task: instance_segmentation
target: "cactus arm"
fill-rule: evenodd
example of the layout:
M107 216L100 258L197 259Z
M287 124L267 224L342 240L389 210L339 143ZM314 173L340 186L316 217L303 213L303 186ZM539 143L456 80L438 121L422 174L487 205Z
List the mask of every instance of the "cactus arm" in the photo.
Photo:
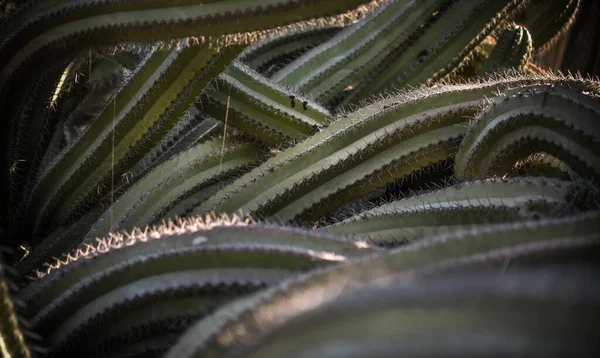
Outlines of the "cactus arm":
M473 226L522 220L538 216L551 215L553 210L559 205L565 205L566 196L571 188L570 182L541 178L515 178L508 180L486 180L462 183L455 186L392 202L366 211L324 228L325 231L336 234L341 234L376 244L410 242L420 238L462 229Z
M463 2L456 4L442 15L442 19L435 23L407 52L403 53L402 60L392 62L381 75L373 78L373 80L361 83L348 95L343 103L356 103L360 100L395 86L417 85L426 82L430 83L442 80L452 74L464 64L475 49L486 37L495 31L523 6L523 1L498 2L494 1L484 1L482 2L468 2L469 11L465 11ZM435 30L447 27L453 28L449 35L439 36L439 33L446 34L447 30ZM420 56L422 49L428 50L425 56ZM456 21L452 15L458 16L461 21Z
M26 344L25 339L15 312L15 305L13 301L3 266L0 262L0 353L7 354L7 357L16 358L30 358L31 354L29 349Z
M108 105L80 140L71 148L67 149L54 166L42 178L35 192L34 201L43 203L38 211L37 230L42 229L49 218L56 222L64 221L77 210L83 199L93 197L100 188L105 187L113 169L116 176L120 176L142 158L140 146L158 143L175 124L213 76L226 66L241 49L240 47L227 48L220 51L206 45L201 47L189 47L174 50L166 54L160 51L151 56L147 63L148 69L143 66L138 74ZM114 161L112 147L113 131L115 136ZM81 171L92 168L83 175ZM114 132L112 121L116 122ZM143 97L147 101L137 101Z
M525 68L526 64L531 57L532 49L532 38L528 30L521 26L514 26L504 30L501 34L494 48L489 56L483 64L480 75L483 75L512 68L522 72Z
M288 91L267 79L246 66L235 62L225 72L218 76L212 89L207 89L200 105L203 112L219 119L228 118L228 124L243 131L249 131L262 141L280 147L285 147L291 142L297 142L311 135L333 120L328 110L296 93Z
M598 139L594 136L599 133L598 116L600 112L600 105L597 100L578 92L557 87L552 88L541 86L512 91L494 101L480 116L466 136L456 157L455 170L457 178L476 178L492 171L499 174L510 169L517 160L523 159L532 153L524 153L518 149L523 147L524 141L531 143L537 141L548 144L534 150L538 152L547 152L562 160L580 175L598 175L600 167L596 152ZM563 139L557 142L557 135ZM501 161L493 164L496 159ZM548 150L543 150L546 145Z
M406 274L398 278L413 282L420 272L430 272L432 265L451 264L461 259L501 249L530 244L554 243L556 240L590 238L592 247L598 248L597 221L600 217L599 210L558 219L546 219L506 224L500 224L428 238L381 255L311 273L285 282L280 285L228 304L209 316L195 323L169 352L166 357L208 357L221 356L230 349L242 348L240 343L258 339L261 333L281 323L333 301L346 290L373 282L373 275L388 276ZM551 255L546 262L561 259ZM381 284L393 282L382 280ZM241 331L245 339L240 340ZM455 289L451 292L461 292Z
M18 68L26 67L26 62L31 62L35 57L51 48L51 56L60 56L94 46L110 45L125 41L135 41L148 42L195 36L217 36L225 34L253 32L288 25L299 21L345 13L369 2L365 0L353 0L345 2L327 1L296 0L285 2L279 0L223 1L194 1L174 2L165 1L143 2L133 1L125 3L121 2L92 1L92 7L81 7L81 1L71 1L32 18L28 23L14 31L3 44L2 53L14 55L4 57L0 64L3 69L0 81L3 87ZM30 24L44 25L37 31L27 29ZM126 11L111 7L115 4L127 7ZM56 23L56 26L46 25L40 19Z
M271 215L281 208L281 203L289 203L337 176L339 167L348 165L347 170L388 148L393 145L384 138L407 138L447 125L427 120L419 121L417 114L427 114L427 118L442 119L447 117L435 115L437 110L448 113L451 109L469 111L477 110L488 101L486 97L493 98L505 86L519 86L528 82L497 81L486 84L442 87L428 90L410 92L387 98L357 111L330 124L327 128L295 146L284 151L229 185L222 191L197 208L193 213L198 214L206 211L233 212L241 208L252 211L262 208L261 214ZM454 117L447 124L457 125L466 119ZM376 146L367 144L372 143L382 143Z
M215 140L193 147L159 166L139 180L118 199L116 203L106 210L86 236L88 240L98 237L103 237L116 229L131 230L135 227L140 227L152 223L158 217L193 192L219 181L221 177L230 175L259 162L263 155L256 146L231 143L222 150L221 145L221 140Z

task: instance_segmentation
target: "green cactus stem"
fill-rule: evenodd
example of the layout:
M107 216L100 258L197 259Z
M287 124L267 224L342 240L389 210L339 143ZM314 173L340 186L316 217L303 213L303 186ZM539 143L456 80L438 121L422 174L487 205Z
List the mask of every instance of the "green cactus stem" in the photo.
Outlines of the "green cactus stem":
M455 161L455 174L458 179L472 180L493 175L502 176L511 170L516 162L538 152L546 152L565 162L572 170L582 177L592 177L600 175L600 159L598 149L600 126L600 102L585 94L558 86L534 86L510 91L492 102L477 118L462 142Z
M491 262L500 262L487 282L498 282L512 253L538 253L562 245L579 247L579 254L591 253L591 262L597 260L600 243L597 231L597 222L600 218L600 211L594 211L567 217L505 224L497 224L428 238L381 255L313 272L285 282L280 285L226 305L193 325L170 350L166 357L219 357L247 346L248 342L257 342L263 333L279 328L280 324L316 310L334 301L346 292L351 292L366 285L391 285L395 276L399 282L414 282L422 274L429 275L433 272L442 273L444 269L464 264L470 267L486 267ZM563 258L551 250L547 256L537 256L537 262L561 262ZM540 292L539 299L549 299L554 296ZM447 286L454 288L450 292L465 292L453 286ZM565 331L557 327L557 338ZM561 293L560 284L554 292ZM570 300L572 296L566 294L563 298ZM368 307L377 307L377 304L367 304ZM588 284L582 284L579 288L585 288ZM445 276L444 281L448 283L449 277ZM448 329L443 329L444 334L448 334ZM482 307L474 304L470 307ZM593 340L586 340L591 345ZM489 319L484 324L489 325ZM448 303L442 299L444 305Z
M522 220L551 215L557 206L566 204L567 196L573 186L571 182L540 178L517 178L508 180L486 180L463 183L454 186L392 202L360 213L323 229L328 232L347 236L374 244L395 242L406 243L425 237L488 224Z
M210 211L232 213L240 210L262 217L272 217L286 222L304 216L310 220L331 211L353 198L346 193L355 192L358 196L372 192L388 183L409 175L432 163L445 160L453 156L457 139L462 135L465 122L502 89L513 86L517 87L535 79L510 80L424 89L388 97L339 119L320 132L293 147L282 152L226 187L220 192L194 210L194 215Z
M21 326L15 313L15 306L11 296L10 288L5 275L3 266L0 262L0 353L4 356L12 358L30 358L31 354L26 344L24 336L21 330Z
M489 56L483 64L480 75L483 75L499 71L504 71L510 69L514 69L518 71L524 71L526 64L531 57L532 49L532 37L527 29L521 26L515 25L504 30L499 37L494 48Z

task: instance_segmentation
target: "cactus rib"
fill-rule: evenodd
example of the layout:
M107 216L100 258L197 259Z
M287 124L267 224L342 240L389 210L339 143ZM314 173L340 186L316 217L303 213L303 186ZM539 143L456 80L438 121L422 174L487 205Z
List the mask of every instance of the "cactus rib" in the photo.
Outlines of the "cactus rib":
M490 174L505 175L516 162L536 152L546 152L557 157L582 176L592 176L600 174L600 161L596 152L600 138L596 137L600 130L599 122L600 104L592 98L579 92L557 86L533 86L509 92L495 100L479 116L465 137L455 161L455 171L457 178L476 179ZM531 143L542 143L534 148ZM557 142L557 136L562 139Z
M556 239L586 237L593 234L597 245L597 221L600 217L600 210L562 218L545 219L506 224L497 224L428 238L392 251L388 254L377 255L340 266L331 267L289 280L280 285L225 305L210 316L197 322L183 335L178 344L171 349L166 357L207 357L220 356L229 349L240 348L240 342L256 341L260 333L277 325L335 300L342 292L374 282L373 277L382 277L381 284L391 282L384 278L399 274L399 279L413 280L420 269L427 273L434 264L438 267L443 263L450 264L459 260L495 250L533 243L549 243ZM453 286L453 292L462 292ZM243 332L244 338L239 340Z
M565 205L566 197L572 186L570 182L541 178L516 178L507 180L485 180L458 184L451 187L389 203L361 213L325 228L326 232L349 235L356 239L372 243L399 242L410 242L416 239L454 230L462 230L466 227L522 220L537 216L552 215L552 209L559 205Z

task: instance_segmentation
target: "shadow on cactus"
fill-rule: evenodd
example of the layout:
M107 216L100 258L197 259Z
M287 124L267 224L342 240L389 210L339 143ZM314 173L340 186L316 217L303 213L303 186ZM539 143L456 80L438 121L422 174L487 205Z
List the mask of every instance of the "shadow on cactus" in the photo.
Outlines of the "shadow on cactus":
M600 351L594 315L600 298L596 283L600 247L600 86L590 50L577 62L565 48L577 48L586 36L597 37L588 24L593 5L585 0L366 0L128 1L38 0L25 3L0 0L0 115L6 119L2 140L0 243L0 349L5 357L220 357L487 356L492 352L503 355L594 356ZM563 63L574 74L565 75L558 71Z

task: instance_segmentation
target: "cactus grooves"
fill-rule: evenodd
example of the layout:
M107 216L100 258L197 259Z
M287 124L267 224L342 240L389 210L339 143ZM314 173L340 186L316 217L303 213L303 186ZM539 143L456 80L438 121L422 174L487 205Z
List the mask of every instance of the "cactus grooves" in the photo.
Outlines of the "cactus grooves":
M129 344L126 333L150 324L156 325L147 334L163 335L176 322L184 322L186 317L200 317L227 301L266 286L270 286L297 271L305 271L310 268L368 255L374 250L364 243L359 245L326 235L287 228L257 224L235 217L230 219L180 220L149 231L136 230L127 236L113 235L94 244L85 244L68 256L65 262L58 261L50 265L43 278L32 283L20 293L19 298L26 302L25 313L34 329L48 337L47 344L57 356L62 349L82 354L92 348L87 341L88 332L106 331L106 340ZM126 316L117 315L124 310L128 312ZM109 346L114 350L122 346Z
M7 247L11 255L0 268L0 351L13 357L246 357L486 356L597 356L598 264L600 257L600 82L594 77L553 72L562 62L565 45L598 42L588 23L596 8L588 0L242 0L30 0L0 18L0 117L4 119L0 177L0 249ZM587 67L594 59L592 43L581 55Z

